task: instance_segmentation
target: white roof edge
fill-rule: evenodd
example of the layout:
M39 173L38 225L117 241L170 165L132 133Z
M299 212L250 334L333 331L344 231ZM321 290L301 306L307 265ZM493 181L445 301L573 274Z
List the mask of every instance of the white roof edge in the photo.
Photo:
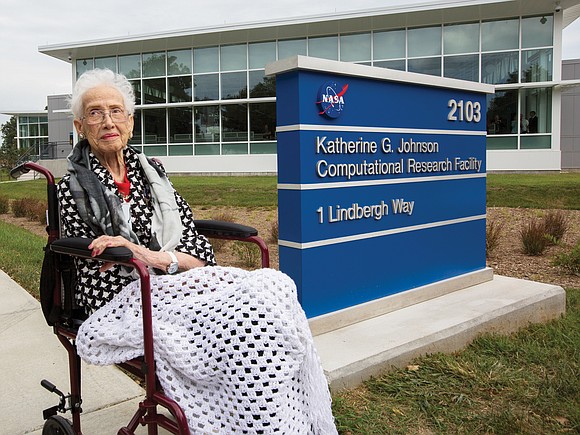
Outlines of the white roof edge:
M368 78L379 79L445 88L451 88L491 94L496 92L494 85L428 75L401 71L350 63L310 57L304 56L294 56L289 58L270 63L266 65L265 75L273 75L299 69L317 71L325 71L341 75L349 75Z
M580 86L580 79L574 79L572 80L563 80L558 83L555 87L564 89L568 88L572 88Z
M194 28L133 35L75 42L44 45L38 47L39 52L46 53L55 50L69 49L114 43L123 43L162 38L188 36L199 34L226 32L253 29L261 27L273 27L277 26L310 23L322 20L329 21L329 14L318 14L316 15L239 23L238 24L216 25ZM392 15L405 13L473 6L480 6L485 4L504 3L509 3L517 0L447 0L445 1L433 1L408 5L401 5L352 11L336 12L332 14L331 20L337 20L364 17L375 15Z
M0 110L0 114L11 116L24 115L33 115L48 114L48 110Z

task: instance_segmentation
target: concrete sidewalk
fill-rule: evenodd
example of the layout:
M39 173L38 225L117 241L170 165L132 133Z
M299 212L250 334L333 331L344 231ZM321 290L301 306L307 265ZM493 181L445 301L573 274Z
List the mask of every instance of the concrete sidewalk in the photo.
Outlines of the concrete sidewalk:
M70 390L69 385L67 352L46 323L40 308L40 304L5 273L0 270L0 358L2 394L0 396L0 409L3 417L0 433L14 435L32 433L41 434L43 422L42 411L59 403L58 396L49 392L40 386L40 380L45 379L50 381L66 395ZM127 423L137 408L137 404L144 395L144 390L128 377L115 367L100 367L83 364L82 371L83 406L83 432L88 435L116 434L118 429Z
M430 288L413 289L405 298L413 300L413 305L400 307L396 300L386 298L378 303L392 306L390 312L371 316L366 320L332 330L318 331L314 321L310 323L315 333L315 342L326 375L333 390L352 387L392 366L403 366L416 356L432 352L459 350L479 334L489 331L509 333L531 323L542 322L558 317L565 312L565 292L561 287L499 276L462 288L454 288L452 283L439 283ZM67 353L45 322L39 303L0 270L0 364L2 368L0 406L3 417L1 433L14 435L31 433L41 435L43 422L42 410L58 404L58 397L39 386L42 379L48 379L66 394L69 390ZM83 364L82 373L83 404L82 425L84 435L99 435L116 434L118 429L128 423L144 393L143 389L115 367L97 367ZM146 428L140 428L139 433L146 434Z

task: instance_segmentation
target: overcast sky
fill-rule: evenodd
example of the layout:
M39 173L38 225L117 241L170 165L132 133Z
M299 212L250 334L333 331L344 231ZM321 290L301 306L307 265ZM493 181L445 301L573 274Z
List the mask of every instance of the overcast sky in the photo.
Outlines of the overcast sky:
M42 110L46 105L46 95L69 93L71 88L71 65L38 52L39 46L67 43L164 31L204 27L214 24L222 25L319 14L329 14L357 9L366 9L428 2L424 0L335 0L331 2L321 2L310 0L141 0L137 1L101 0L71 2L67 0L3 0L0 11L0 58L2 62L0 69L0 111ZM580 19L576 21L563 32L563 59L580 58ZM10 118L0 114L0 125Z

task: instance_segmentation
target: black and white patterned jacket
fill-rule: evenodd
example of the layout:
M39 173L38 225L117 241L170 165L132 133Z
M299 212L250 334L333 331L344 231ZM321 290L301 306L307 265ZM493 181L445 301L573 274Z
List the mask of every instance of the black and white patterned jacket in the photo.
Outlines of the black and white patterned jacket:
M76 303L89 314L105 304L126 285L133 279L120 272L119 265L104 272L99 272L100 262L83 259L75 259L77 271L77 278ZM136 153L130 148L125 148L124 153L127 175L131 185L131 205L132 227L142 245L148 246L151 238L151 220L153 213L153 207L150 200L150 193ZM196 257L204 261L209 265L215 265L216 261L212 247L207 238L197 233L193 221L193 214L190 207L181 195L175 192L176 199L184 230L176 250ZM84 237L93 238L98 237L81 218L70 192L70 176L66 173L58 184L57 188L61 220L61 237ZM116 185L111 175L91 152L90 157L90 165L100 181L110 190L120 196Z

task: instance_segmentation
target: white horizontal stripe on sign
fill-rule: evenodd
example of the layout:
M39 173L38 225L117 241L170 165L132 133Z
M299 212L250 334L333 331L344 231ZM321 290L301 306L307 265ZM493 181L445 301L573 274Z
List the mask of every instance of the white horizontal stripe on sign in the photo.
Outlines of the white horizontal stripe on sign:
M385 179L328 183L312 183L308 184L288 183L281 183L277 185L278 190L314 190L323 189L346 188L355 187L376 186L392 184L427 182L465 179L486 178L487 173L480 173L478 174L465 174L440 176L418 177L395 179Z
M294 125L278 126L275 132L309 131L318 131L323 132L327 131L340 132L386 133L417 134L457 135L476 136L487 136L487 130L478 131L464 130L421 129L411 128L370 127L360 126L321 125L301 124L295 124Z
M486 214L478 215L423 224L380 231L328 239L310 242L301 243L283 240L279 240L279 246L283 246L302 250L307 249L361 240L402 233L456 224L480 220L486 218Z

